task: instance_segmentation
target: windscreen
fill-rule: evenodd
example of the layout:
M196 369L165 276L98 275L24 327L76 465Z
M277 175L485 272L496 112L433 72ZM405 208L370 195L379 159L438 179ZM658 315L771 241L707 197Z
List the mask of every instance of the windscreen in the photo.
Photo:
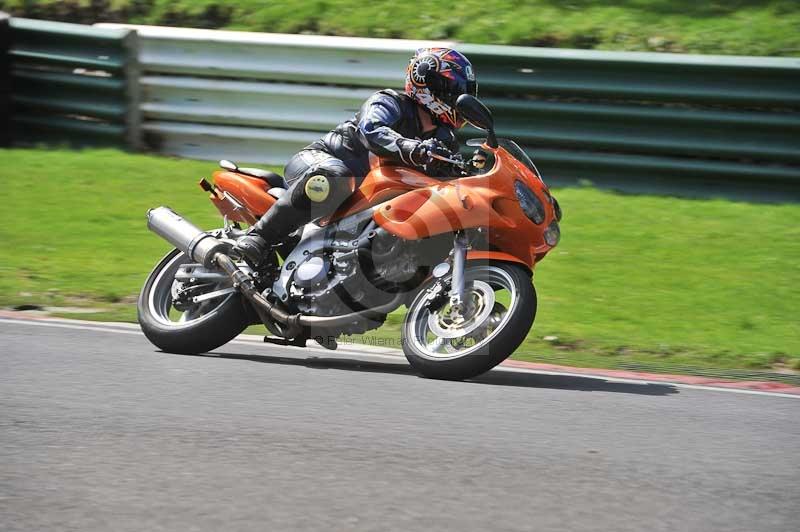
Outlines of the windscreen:
M497 138L498 145L506 150L515 158L529 169L534 172L534 174L541 177L535 165L531 159L517 143L512 140L505 138ZM474 138L467 141L467 146L479 146L485 143L486 139L484 138Z

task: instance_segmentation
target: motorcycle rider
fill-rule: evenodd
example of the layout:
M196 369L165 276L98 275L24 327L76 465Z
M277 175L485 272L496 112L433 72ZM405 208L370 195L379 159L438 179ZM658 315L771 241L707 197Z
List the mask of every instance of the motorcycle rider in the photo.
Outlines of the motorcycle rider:
M449 48L424 48L417 51L408 66L404 94L388 89L379 91L369 98L353 118L340 124L321 139L312 143L291 158L283 171L289 188L266 213L235 244L234 251L252 265L258 265L268 248L281 242L289 233L313 220L333 213L356 189L369 170L369 153L387 157L430 174L444 169L438 165L434 155L449 157L458 150L454 130L464 126L465 120L455 111L455 100L462 94L476 95L477 85L471 62L462 54Z

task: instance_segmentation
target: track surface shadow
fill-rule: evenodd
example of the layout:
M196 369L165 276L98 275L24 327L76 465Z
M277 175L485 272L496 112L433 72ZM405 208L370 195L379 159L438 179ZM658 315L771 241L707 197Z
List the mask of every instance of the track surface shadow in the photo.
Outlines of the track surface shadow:
M476 378L463 382L465 384L559 389L581 391L592 391L660 396L675 394L679 391L675 386L648 382L636 383L608 381L604 379L578 376L496 371L491 371ZM219 352L191 355L180 355L220 359L243 360L260 363L302 366L313 369L329 369L403 375L421 378L407 363L377 362L354 359L312 356L300 358L270 355L253 355Z

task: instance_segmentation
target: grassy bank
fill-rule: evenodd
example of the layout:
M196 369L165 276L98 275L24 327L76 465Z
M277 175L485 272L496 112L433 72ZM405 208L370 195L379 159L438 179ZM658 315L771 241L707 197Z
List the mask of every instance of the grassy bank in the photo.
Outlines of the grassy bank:
M565 212L562 243L537 269L535 282L540 296L539 313L533 332L515 357L530 360L546 359L571 364L614 367L624 363L666 363L728 368L800 367L800 269L800 205L769 205L713 200L692 200L645 196L626 196L584 188L556 191ZM166 203L203 227L216 227L220 219L195 182L215 169L212 163L122 153L114 150L50 151L0 149L5 162L0 173L6 203L0 214L0 306L31 304L61 307L60 314L75 312L62 307L83 307L94 312L72 316L95 319L135 320L134 297L152 265L168 246L145 229L144 214L149 207ZM396 340L400 315L393 315L385 327L364 340L375 343Z
M389 1L331 0L268 2L260 0L239 0L235 3L216 0L7 0L0 3L0 8L16 15L84 23L119 22L256 31L421 39L452 39L464 42L617 50L636 50L696 53L800 56L800 8L795 0L747 0L704 2L681 0L634 0L612 3L595 0L572 0L561 2L550 0L494 0L462 0L458 2L433 1L422 4Z

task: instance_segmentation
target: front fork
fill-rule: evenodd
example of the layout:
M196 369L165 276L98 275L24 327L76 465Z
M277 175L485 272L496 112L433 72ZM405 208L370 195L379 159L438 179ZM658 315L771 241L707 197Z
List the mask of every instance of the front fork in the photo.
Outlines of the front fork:
M449 295L451 308L460 314L463 310L463 302L465 290L465 268L467 251L469 242L466 233L462 230L455 232L453 247L453 269L451 285L451 289Z
M464 298L467 286L465 274L467 253L469 248L469 238L462 229L454 233L453 247L450 262L442 262L433 269L433 277L437 279L427 291L427 306L432 310L441 308L447 303L448 312L453 318L458 319L469 313L471 309L467 308L470 302L469 298ZM447 283L443 278L450 272L449 292L447 288Z

